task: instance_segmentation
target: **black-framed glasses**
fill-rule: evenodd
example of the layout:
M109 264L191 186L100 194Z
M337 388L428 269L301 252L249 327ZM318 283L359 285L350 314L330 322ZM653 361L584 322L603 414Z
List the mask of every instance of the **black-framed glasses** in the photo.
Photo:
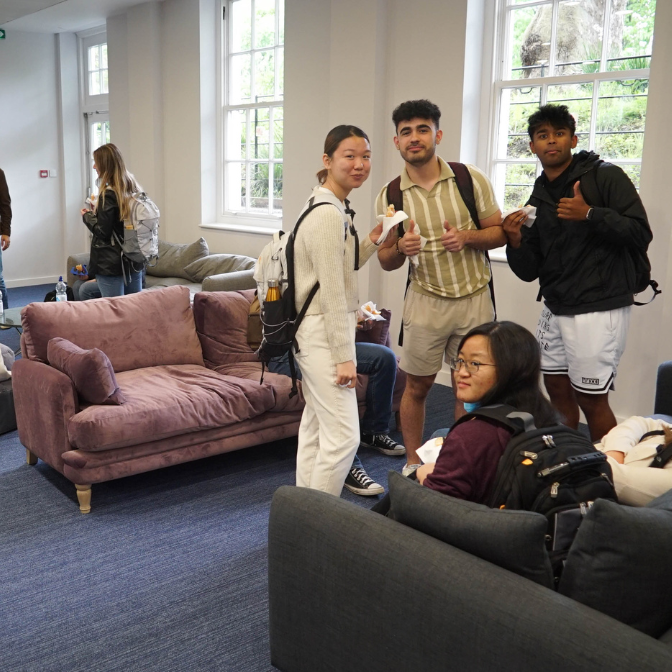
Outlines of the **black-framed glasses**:
M467 372L471 374L478 373L480 366L497 366L493 364L483 363L476 361L471 361L467 362L461 358L450 358L449 365L451 369L457 372L464 366Z

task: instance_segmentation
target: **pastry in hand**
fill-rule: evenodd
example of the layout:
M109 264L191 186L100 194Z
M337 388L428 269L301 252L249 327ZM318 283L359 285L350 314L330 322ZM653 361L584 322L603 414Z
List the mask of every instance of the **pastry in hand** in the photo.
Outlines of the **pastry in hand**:
M390 218L394 216L396 211L394 206L395 205L392 204L388 205L387 210L386 217Z

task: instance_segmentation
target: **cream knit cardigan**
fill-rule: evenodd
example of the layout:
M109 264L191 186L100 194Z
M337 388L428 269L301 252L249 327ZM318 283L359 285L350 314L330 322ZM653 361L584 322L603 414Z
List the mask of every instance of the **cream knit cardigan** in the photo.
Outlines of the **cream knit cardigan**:
M295 242L295 298L297 312L301 309L315 282L319 280L320 286L307 311L307 315L324 314L327 333L333 364L355 360L355 336L348 324L347 314L359 309L358 278L354 269L355 253L355 237L350 233L351 219L347 214L347 231L344 222L343 215L335 206L323 205L310 212L301 224ZM377 248L366 233L359 241L359 266L363 266ZM320 192L333 193L323 187L316 187L312 194L318 196Z

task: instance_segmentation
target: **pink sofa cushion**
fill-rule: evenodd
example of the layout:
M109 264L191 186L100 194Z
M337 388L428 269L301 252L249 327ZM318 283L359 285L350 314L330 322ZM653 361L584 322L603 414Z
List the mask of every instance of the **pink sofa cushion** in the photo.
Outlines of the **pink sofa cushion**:
M193 309L196 328L200 339L206 366L213 368L226 364L257 361L257 356L247 343L247 325L249 310L254 294L254 290L243 290L239 291L200 292L195 295Z
M174 365L132 370L117 374L117 380L127 402L120 406L88 406L68 420L68 438L71 445L79 450L98 451L134 445L203 430L222 427L253 418L273 408L276 402L273 388L254 381L234 378L195 365Z
M370 328L366 330L357 330L355 338L356 342L362 342L383 345L391 348L391 339L389 331L391 320L391 312L387 309L381 309L380 312L385 319L381 321L374 321L370 324Z
M47 347L51 338L62 337L84 349L100 348L109 358L115 372L154 366L177 364L203 365L203 355L195 327L188 288L176 286L153 291L144 291L127 296L76 302L31 303L22 310L23 346L28 359L48 362Z
M84 350L64 338L54 338L49 341L47 351L49 364L69 377L73 382L81 400L91 404L116 405L124 403L125 399L118 387L114 371L108 357L99 349Z

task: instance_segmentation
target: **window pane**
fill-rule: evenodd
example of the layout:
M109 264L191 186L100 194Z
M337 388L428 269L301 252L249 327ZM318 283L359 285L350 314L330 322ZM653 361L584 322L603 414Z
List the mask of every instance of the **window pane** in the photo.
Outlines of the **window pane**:
M226 209L230 211L240 211L245 209L246 205L246 166L242 163L227 163L226 188Z
M648 80L627 80L625 81L610 81L600 83L598 103L595 150L605 158L640 158L642 151L646 112L648 87Z
M273 167L273 214L281 215L282 213L283 183L283 164L275 164Z
M252 140L254 144L252 151L252 158L260 158L265 159L269 158L270 126L270 111L268 107L259 109L251 110L252 122Z
M251 83L251 58L249 54L244 54L230 57L229 80L229 94L230 98L229 102L232 104L247 103L251 102L251 93L250 89Z
M251 210L262 211L264 215L268 213L269 197L269 164L265 163L256 163L250 165L250 206Z
M582 133L589 133L590 127L592 103L593 82L582 84L573 84L552 86L548 86L547 102L555 104L566 104L576 121L576 128L577 134Z
M278 74L276 99L282 99L284 94L284 48L276 49L276 56L278 60Z
M509 157L514 158L528 158L530 154L528 145L529 139L527 132L527 119L533 112L537 110L540 104L541 89L537 87L523 87L514 89L506 89L502 91L501 118L501 136L497 154L499 158Z
M595 2L595 0L564 0L559 3L556 39L556 75L566 75L574 73L594 72L598 71L602 52L602 46L604 18L604 2Z
M284 44L284 29L285 13L284 0L279 0L279 8L278 6L279 12L279 35L278 44Z
M655 0L612 0L612 17L610 23L610 30L608 70L613 71L646 68L650 67L650 60L656 4Z
M102 80L101 85L101 93L104 94L108 94L109 92L108 75L108 70L106 69L101 71L101 76Z
M229 112L227 119L227 130L225 147L226 149L226 158L230 160L243 159L247 158L246 151L247 123L247 116L245 110L233 110Z
M255 48L271 46L275 45L275 0L255 0Z
M237 52L251 49L251 0L237 0L231 4L231 22L230 39L231 41L230 52Z
M266 51L257 52L254 54L255 70L255 102L259 102L265 99L273 99L275 91L274 50L268 50Z
M531 193L536 177L536 164L510 164L506 166L505 173L505 186L503 211L519 207L525 204Z
M99 71L95 72L91 72L89 75L89 95L98 95L101 93L100 80L100 72Z
M549 57L551 32L550 25L550 19L553 7L549 4L536 7L512 10L510 20L510 55L506 61L511 75L505 74L504 79L519 79L549 75L547 66Z
M636 188L638 191L640 187L640 181L641 165L634 165L621 165L621 167L631 180Z
M101 68L107 69L108 67L107 52L107 44L102 44L101 47Z
M283 130L284 126L283 115L283 107L276 107L273 111L273 122L274 158L279 159L283 158Z
M88 49L88 71L98 70L100 67L100 58L99 45L95 45Z

